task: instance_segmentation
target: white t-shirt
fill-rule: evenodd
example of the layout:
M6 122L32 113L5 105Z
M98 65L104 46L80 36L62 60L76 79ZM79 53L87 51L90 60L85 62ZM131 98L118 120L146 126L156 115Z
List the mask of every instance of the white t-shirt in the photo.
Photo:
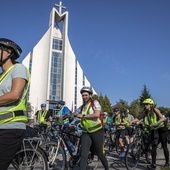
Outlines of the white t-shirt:
M93 114L94 112L94 110L101 110L101 106L99 102L96 100L92 101L94 102L94 104L92 112L89 114ZM81 106L75 111L77 114L82 112L81 111L83 105ZM89 105L87 104L83 107L87 107Z

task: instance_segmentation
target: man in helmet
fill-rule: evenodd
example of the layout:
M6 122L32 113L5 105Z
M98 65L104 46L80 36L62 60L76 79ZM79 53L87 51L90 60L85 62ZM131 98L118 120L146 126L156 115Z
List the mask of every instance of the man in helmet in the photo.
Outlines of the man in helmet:
M52 113L46 109L46 105L47 104L43 103L40 105L41 109L42 110L38 110L36 113L34 117L34 123L39 122L37 123L42 123L47 124L47 122L52 121Z
M70 109L65 105L65 101L61 100L57 101L57 107L58 113L57 111L57 116L63 116L71 113ZM67 126L68 126L70 121L69 120L68 118L64 120L64 125Z
M133 121L131 122L135 122L140 120L144 120L144 124L151 127L149 129L151 134L152 148L151 155L152 153L152 164L147 167L150 169L156 169L156 161L157 149L159 142L161 142L165 157L165 167L169 167L169 153L167 145L167 135L166 137L167 131L167 126L166 128L164 124L165 118L166 117L162 115L158 108L156 108L153 99L149 98L148 98L143 101L143 104L145 108L141 114L138 119L136 119Z
M16 60L21 55L22 49L13 41L9 39L4 38L0 38L0 67L2 68L2 72L0 78L0 154L0 170L6 170L11 162L16 153L20 148L23 139L25 134L26 127L26 123L28 120L26 111L27 109L27 99L28 91L30 83L30 76L29 72L24 65L18 63Z
M96 100L93 101L92 99L93 91L91 87L86 86L82 88L80 92L82 96L83 101L83 105L79 107L76 111L77 117L81 119L80 125L82 129L81 142L81 154L80 169L82 170L86 170L88 158L89 150L90 152L90 148L92 145L95 150L105 169L106 170L108 170L108 163L106 158L103 152L103 142L104 144L103 138L104 140L103 136L102 125L100 119L99 119L101 111L101 107L98 101Z

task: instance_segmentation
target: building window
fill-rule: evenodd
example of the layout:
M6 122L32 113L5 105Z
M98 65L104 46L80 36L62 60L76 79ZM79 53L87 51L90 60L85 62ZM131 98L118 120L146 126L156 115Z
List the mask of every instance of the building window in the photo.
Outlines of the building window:
M52 49L56 50L60 50L61 52L62 48L62 41L63 40L54 38L53 40ZM57 60L57 59L56 58L56 60Z
M60 99L61 99L62 95L62 79L63 57L62 53L56 52L53 51L52 54L51 70L50 81L50 92L49 96L50 100L54 100L56 101Z

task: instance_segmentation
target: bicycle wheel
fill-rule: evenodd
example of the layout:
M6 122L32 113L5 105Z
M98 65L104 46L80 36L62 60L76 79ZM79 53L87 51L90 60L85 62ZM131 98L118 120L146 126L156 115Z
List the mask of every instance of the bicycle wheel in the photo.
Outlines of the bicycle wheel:
M134 170L137 166L140 158L141 152L141 144L137 142L132 142L128 147L126 151L125 158L125 165L128 170Z
M45 142L41 145L40 146L46 153L48 157L49 165L49 166L51 169L60 170L64 170L66 166L66 156L64 150L61 146L60 144L58 149L58 144L58 143L54 141L48 141L50 142ZM57 151L58 150L58 153Z
M23 149L22 149L19 151L17 153L11 164L8 169L25 170L39 170L39 169L43 170L47 170L48 168L48 163L47 158L44 152L41 148L34 149L29 147L27 149L27 147Z

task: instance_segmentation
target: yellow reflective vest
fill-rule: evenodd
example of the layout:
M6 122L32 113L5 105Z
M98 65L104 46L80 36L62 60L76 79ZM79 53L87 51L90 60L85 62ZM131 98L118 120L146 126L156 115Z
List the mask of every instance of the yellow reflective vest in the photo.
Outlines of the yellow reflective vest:
M98 118L90 119L92 118L87 119L89 118L84 118L82 117L80 124L81 127L83 132L85 132L92 133L97 131L101 129L102 129L102 125L100 119ZM82 113L81 111L82 115L84 115L85 116L91 113L92 112L94 112L91 102L89 102L86 108L82 106L83 107L82 109Z
M157 117L157 116L154 112L153 115L149 114L147 114L144 118L144 124L147 125L156 124L158 122ZM159 127L164 127L164 122L160 123L157 127L152 127L152 129L150 130L161 128Z
M47 112L47 110L42 111L44 110L39 110L38 112L37 119L38 117L37 121L40 123L47 123L47 121L45 119Z
M0 124L6 123L9 122L26 122L28 121L27 112L27 96L29 88L30 82L30 74L28 68L27 70L28 76L28 80L26 84L26 86L22 95L19 102L18 101L18 105L15 106L8 110L0 111ZM12 69L15 65L11 66L0 78L0 86L3 81L4 81L8 74Z

